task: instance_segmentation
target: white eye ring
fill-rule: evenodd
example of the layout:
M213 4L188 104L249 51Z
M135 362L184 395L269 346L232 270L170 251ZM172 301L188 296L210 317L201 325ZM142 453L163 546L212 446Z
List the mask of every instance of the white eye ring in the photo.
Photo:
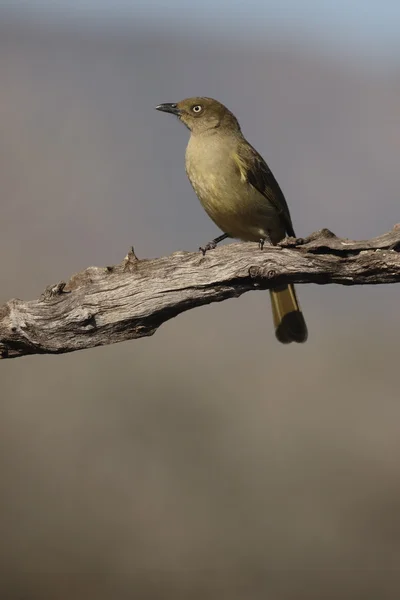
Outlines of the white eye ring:
M196 113L200 113L202 110L202 106L200 105L196 105L192 107L192 111Z

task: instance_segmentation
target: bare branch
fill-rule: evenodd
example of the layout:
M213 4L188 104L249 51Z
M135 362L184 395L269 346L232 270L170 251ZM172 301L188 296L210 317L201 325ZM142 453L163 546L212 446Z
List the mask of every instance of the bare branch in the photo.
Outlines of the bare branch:
M11 300L0 308L0 357L11 358L32 354L64 353L152 335L162 323L189 309L238 296L250 290L263 290L284 283L304 283L353 285L395 283L400 281L400 226L396 226L393 230L379 237L365 241L353 241L339 238L325 228L303 240L287 238L277 247L266 247L261 251L254 243L233 243L208 252L205 256L198 252L176 252L170 256L154 259L138 259L132 249L121 264L111 267L90 267L75 275L68 281L47 287L39 300L31 301Z

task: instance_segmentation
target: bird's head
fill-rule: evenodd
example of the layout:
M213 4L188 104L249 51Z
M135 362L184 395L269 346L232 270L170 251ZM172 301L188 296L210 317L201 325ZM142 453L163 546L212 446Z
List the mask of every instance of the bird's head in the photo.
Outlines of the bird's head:
M161 104L156 107L157 110L170 113L176 115L188 128L194 135L219 128L228 129L235 131L240 131L240 126L235 116L221 103L211 98L203 97L193 97L181 101L177 103L167 103Z

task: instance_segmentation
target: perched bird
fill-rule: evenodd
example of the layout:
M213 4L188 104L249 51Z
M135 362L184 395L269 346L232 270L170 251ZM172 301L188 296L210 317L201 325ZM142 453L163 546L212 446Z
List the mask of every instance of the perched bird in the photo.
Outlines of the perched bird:
M191 133L186 152L186 172L194 190L204 208L213 221L224 233L208 244L204 250L214 248L217 243L228 237L257 242L262 246L265 241L275 245L287 235L295 236L288 207L284 196L271 171L263 159L244 137L236 117L222 104L214 99L203 97L193 97L174 103L166 103L156 106L157 110L174 114L187 126ZM305 342L307 338L307 327L298 303L293 284L270 289L273 317L277 339L282 343Z

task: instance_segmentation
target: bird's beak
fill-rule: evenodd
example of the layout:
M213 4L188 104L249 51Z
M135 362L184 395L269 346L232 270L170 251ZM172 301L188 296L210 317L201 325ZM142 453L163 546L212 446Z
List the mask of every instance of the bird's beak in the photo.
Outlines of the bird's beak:
M181 112L175 103L164 103L157 106L156 105L156 110L173 114L177 116L180 116Z

